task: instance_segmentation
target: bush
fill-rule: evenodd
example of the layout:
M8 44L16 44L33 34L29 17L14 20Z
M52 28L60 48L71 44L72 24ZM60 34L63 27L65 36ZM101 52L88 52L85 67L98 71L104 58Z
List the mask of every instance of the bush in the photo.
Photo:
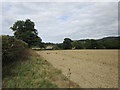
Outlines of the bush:
M72 47L76 49L84 49L84 47L82 43L78 41L73 41L72 43Z
M22 59L20 58L24 55L25 57L24 53L25 55L25 51L28 47L28 44L21 40L15 39L14 37L10 36L2 36L2 61L3 65L9 63L16 61L19 59Z
M58 44L54 45L52 49L55 50L62 50L63 49L63 45L61 44Z

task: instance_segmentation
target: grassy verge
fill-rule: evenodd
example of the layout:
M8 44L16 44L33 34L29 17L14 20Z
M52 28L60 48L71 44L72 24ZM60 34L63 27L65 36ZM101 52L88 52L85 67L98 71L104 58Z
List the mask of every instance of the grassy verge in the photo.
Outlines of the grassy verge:
M31 51L31 55L30 53L27 60L24 60L20 61L13 63L13 64L3 68L3 88L69 88L69 83L71 83L71 87L75 88L80 87L74 83L75 82L70 81L62 74L60 70L56 69L49 63L45 60L42 60L40 56L38 55L33 51Z

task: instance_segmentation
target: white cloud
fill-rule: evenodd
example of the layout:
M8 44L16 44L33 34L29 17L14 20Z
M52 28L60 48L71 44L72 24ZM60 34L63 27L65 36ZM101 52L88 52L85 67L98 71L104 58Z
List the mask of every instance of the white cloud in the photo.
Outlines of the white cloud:
M12 35L12 31L8 28L17 20L24 20L28 18L35 22L36 28L39 32L39 36L46 42L59 42L63 41L64 37L69 37L73 39L93 38L101 38L105 36L116 36L118 33L117 23L118 19L118 4L114 2L99 2L101 3L95 2L73 2L75 3L69 2L58 2L60 3L54 2L55 3L49 2L31 2L33 3L27 2L8 2L4 2L3 5L3 15L2 13L3 22L2 27L3 25L3 34L7 34Z
M120 0L2 0L2 2L118 2Z

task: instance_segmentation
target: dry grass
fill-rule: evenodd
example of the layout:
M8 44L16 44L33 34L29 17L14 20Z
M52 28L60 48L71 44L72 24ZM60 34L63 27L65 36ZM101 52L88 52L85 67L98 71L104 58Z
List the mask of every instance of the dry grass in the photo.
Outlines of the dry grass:
M59 50L55 50L51 51L36 51L55 67L61 70L62 70L63 74L68 77L69 69L70 67L71 73L70 79L75 82L79 84L82 88L117 88L118 86L118 50Z
M45 60L39 55L33 51L29 50L28 52L26 51L27 52L27 56L28 56L27 60L24 60L13 63L11 66L7 66L7 67L3 69L3 83L2 81L3 85L3 88L60 88L58 87L63 88L69 87L69 83L68 84L69 80L60 72L62 71L55 68L49 63ZM72 87L78 87L78 85L77 85L71 81L70 82L73 83Z

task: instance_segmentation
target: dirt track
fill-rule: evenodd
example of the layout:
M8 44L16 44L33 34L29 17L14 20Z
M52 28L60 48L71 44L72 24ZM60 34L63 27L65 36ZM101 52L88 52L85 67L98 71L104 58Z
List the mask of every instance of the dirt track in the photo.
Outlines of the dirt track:
M59 50L61 51L56 50L54 51L36 51L43 57L48 61L55 67L62 70L63 74L66 76L68 76L69 71L69 67L70 69L71 74L70 79L80 85L81 88L117 88L118 86L118 50L65 50Z

